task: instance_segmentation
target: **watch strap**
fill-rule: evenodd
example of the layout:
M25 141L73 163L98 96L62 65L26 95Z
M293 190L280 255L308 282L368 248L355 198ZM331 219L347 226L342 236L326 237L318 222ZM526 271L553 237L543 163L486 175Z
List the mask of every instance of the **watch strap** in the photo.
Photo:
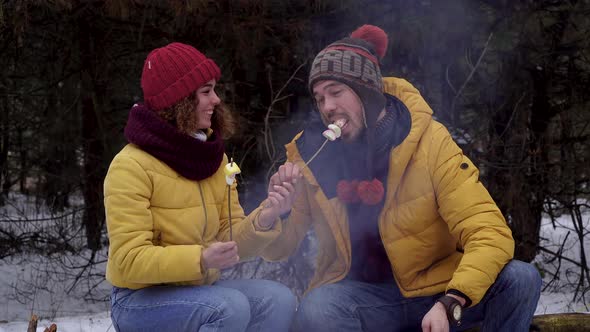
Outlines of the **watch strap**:
M455 319L453 314L452 309L455 305L461 308L462 310L462 307L460 301L453 297L451 296L445 295L441 297L436 301L442 303L445 309L447 316L449 320L452 324L457 326L460 325L460 320Z

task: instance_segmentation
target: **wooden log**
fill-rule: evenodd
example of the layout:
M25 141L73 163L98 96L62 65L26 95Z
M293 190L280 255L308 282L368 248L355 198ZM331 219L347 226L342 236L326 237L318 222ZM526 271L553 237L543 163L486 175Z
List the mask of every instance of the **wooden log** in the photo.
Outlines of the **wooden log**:
M564 313L562 314L551 314L535 316L533 319L533 328L537 327L536 331L549 332L576 331L581 332L590 331L590 314L578 313ZM536 330L530 329L534 331Z
M57 328L56 324L51 324L51 326L50 327L45 329L44 332L57 332Z
M581 332L590 332L590 314L580 313L561 313L559 314L550 314L534 316L530 331L541 332L568 332L572 331ZM468 329L468 332L475 332L479 331L479 328Z

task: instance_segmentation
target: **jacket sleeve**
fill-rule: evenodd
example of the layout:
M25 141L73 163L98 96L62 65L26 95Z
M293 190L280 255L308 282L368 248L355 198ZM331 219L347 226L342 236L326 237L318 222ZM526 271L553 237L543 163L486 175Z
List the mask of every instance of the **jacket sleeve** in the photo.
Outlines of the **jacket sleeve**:
M224 201L220 213L220 228L217 239L224 242L230 240L229 231L229 212L231 209L231 219L233 239L237 243L239 255L241 260L257 256L259 256L262 250L280 234L281 230L281 223L277 220L271 229L262 231L257 230L253 225L258 219L263 208L262 204L247 216L246 216L240 204L237 189L237 182L233 183L230 188L230 192L228 196L227 185L224 178L223 183L225 187ZM228 207L228 197L232 198L229 201L230 205Z
M109 249L109 259L122 276L130 282L144 284L156 284L189 281L200 283L204 281L205 276L201 270L200 260L202 247L198 245L176 245L165 247L153 245L153 224L150 203L153 188L151 178L137 161L126 155L117 155L111 164L104 183L104 198L107 226L110 244Z
M296 199L288 217L281 220L282 229L279 236L271 243L266 247L262 254L263 258L269 261L279 261L288 259L296 250L310 228L312 219L308 201L308 187L306 184L304 189Z
M514 241L510 230L501 212L479 179L479 171L475 166L463 153L453 140L448 131L441 124L436 124L432 138L429 162L440 215L447 223L452 236L458 241L458 246L463 249L464 255L447 288L447 292L453 293L467 297L467 306L478 304L487 290L495 281L502 268L513 258L514 250Z

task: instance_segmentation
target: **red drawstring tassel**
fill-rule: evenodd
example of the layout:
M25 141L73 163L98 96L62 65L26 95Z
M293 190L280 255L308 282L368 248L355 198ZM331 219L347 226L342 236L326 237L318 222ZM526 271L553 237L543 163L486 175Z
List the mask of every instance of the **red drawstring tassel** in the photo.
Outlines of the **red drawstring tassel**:
M371 181L366 181L351 180L353 181L343 180L339 181L337 185L337 195L340 201L346 204L352 204L360 202L366 205L376 205L382 201L384 194L384 187L381 181L375 178Z

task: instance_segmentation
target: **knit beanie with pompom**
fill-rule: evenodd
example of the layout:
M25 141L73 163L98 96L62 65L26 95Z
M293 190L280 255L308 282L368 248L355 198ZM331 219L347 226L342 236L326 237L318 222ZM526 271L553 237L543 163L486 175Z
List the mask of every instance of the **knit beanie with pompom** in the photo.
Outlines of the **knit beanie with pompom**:
M375 129L379 115L386 105L386 97L384 96L382 76L379 63L386 53L388 42L388 36L381 28L371 25L363 25L351 33L350 37L339 40L329 45L317 54L313 62L310 73L308 87L313 96L313 86L320 81L335 80L347 85L357 94L363 106L363 118L368 132L365 136L367 145L366 154L367 169L370 180L374 175L375 139Z
M388 36L381 28L371 25L363 25L357 29L348 37L337 41L324 48L315 58L312 64L308 84L311 93L316 82L327 80L333 80L341 82L347 85L359 96L364 108L365 125L369 128L374 128L378 117L386 102L383 92L383 85L379 62L386 53L388 42Z

